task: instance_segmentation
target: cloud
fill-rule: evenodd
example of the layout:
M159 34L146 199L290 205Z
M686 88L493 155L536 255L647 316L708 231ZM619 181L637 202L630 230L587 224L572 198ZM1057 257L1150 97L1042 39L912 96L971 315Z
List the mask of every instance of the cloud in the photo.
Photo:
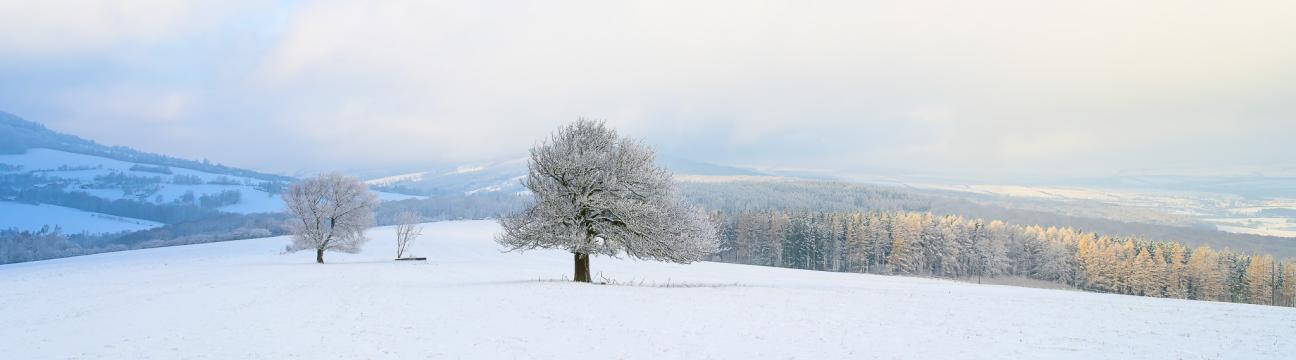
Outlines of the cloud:
M0 6L5 11L0 11L0 49L8 55L41 57L74 56L124 49L156 46L170 39L187 36L212 25L214 21L245 5L246 1L199 2L171 0L110 1L104 0L50 0L46 1L3 1Z
M1001 0L975 2L933 1L706 2L642 1L466 2L442 1L339 2L331 1L198 8L191 3L94 5L84 14L47 14L38 10L2 11L0 30L31 29L0 36L11 60L0 60L1 71L25 70L27 75L1 75L0 80L23 80L30 92L0 85L0 95L16 94L0 105L70 130L89 129L114 141L184 155L223 158L244 166L279 169L382 166L513 157L560 124L580 116L605 118L624 132L658 145L663 152L709 161L768 167L862 169L887 168L956 173L1106 172L1171 163L1271 162L1296 149L1273 139L1296 131L1290 99L1296 97L1296 23L1284 18L1296 9L1292 2L1205 3L1168 0L1056 2ZM145 131L125 132L79 125L93 118L75 104L126 98L113 107L88 106L103 124L132 124L132 110L144 118L176 117L172 132L194 134L176 141L155 140ZM1202 143L1227 144L1228 152L1191 151L1184 147ZM86 75L70 79L56 75L69 70ZM65 65L41 65L52 58Z

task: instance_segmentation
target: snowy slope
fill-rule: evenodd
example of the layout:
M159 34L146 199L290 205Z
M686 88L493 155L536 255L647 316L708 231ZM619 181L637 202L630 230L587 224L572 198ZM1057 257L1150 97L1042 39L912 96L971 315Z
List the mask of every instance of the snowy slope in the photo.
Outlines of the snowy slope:
M263 183L259 179L212 173L176 167L168 167L172 174L161 174L131 169L137 165L153 166L149 164L134 163L102 157L41 148L32 148L21 154L0 154L0 164L19 168L8 173L38 173L53 182L70 182L69 191L82 191L94 196L111 200L123 199L163 204L172 202L188 193L196 197L219 194L224 191L238 191L241 195L238 203L219 207L220 211L245 214L279 212L284 210L284 205L280 197L257 188L256 184ZM116 217L130 223L147 225L143 226L108 226L102 221L91 219L103 215L91 213L76 215L68 212L81 210L66 208L59 212L44 211L33 213L14 212L19 208L12 206L0 207L0 227L38 228L46 224L63 226L65 230L82 229L92 232L102 229L114 231L121 230L136 230L159 225L146 220ZM103 187L98 184L95 178L112 174L160 178L157 188L144 196L124 192L121 188ZM381 201L401 200L421 197L394 193L377 192ZM176 176L192 176L204 183L198 184L175 183ZM56 220L60 222L42 222ZM74 219L78 221L61 221Z
M126 199L165 203L173 201L190 191L195 196L217 194L223 191L233 190L241 193L241 203L221 208L222 211L244 213L273 212L282 211L282 202L263 191L256 189L254 185L263 181L257 179L212 173L170 166L171 175L131 170L134 165L152 166L148 164L135 163L95 156L34 147L23 154L0 154L0 164L22 166L21 172L37 172L49 178L66 180L89 187L85 189L77 189L105 199ZM157 191L141 199L114 188L101 189L93 187L97 176L106 176L115 173L146 177L156 177L162 180ZM197 177L206 184L176 184L171 181L176 175ZM219 180L231 182L231 184L212 184ZM272 197L275 201L263 201Z
M398 188L406 192L440 195L462 194L467 195L495 193L513 194L526 191L522 181L526 178L528 158L524 157L502 161L471 163L437 167L430 170L378 177L366 181L370 186ZM662 156L657 158L657 164L669 169L677 176L697 176L713 180L732 177L747 179L768 177L768 175L749 169L699 162L674 157Z
M163 225L156 222L85 211L77 209L45 204L30 204L4 201L0 201L0 216L4 217L0 224L0 228L15 228L21 230L36 231L47 225L59 224L65 234L86 232L91 233L113 233L123 231L134 231L147 229Z
M417 193L436 195L469 195L494 192L515 193L525 190L521 181L526 175L526 158L520 158L503 161L485 163L463 164L450 167L438 167L431 170L388 176L367 180L367 184L377 187L394 187Z
M819 272L713 263L682 265L594 258L595 278L607 277L635 285L592 285L555 281L571 272L570 255L559 251L501 253L491 239L497 225L487 221L429 223L414 253L431 257L427 263L394 263L390 229L374 229L365 254L329 254L330 265L312 264L312 253L278 254L288 240L282 237L132 251L0 266L0 346L6 358L184 358L207 359L260 358L518 358L657 359L1034 358L1063 359L1141 358L1156 359L1291 359L1296 351L1296 312L1289 308L1162 299L962 283L938 280Z

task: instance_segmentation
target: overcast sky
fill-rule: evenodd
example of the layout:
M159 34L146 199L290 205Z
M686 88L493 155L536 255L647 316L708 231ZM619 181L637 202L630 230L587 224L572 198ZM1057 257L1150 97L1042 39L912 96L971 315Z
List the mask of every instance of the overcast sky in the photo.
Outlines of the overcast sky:
M236 1L0 1L0 109L60 130L111 144L271 171L374 168L516 157L558 125L582 116L602 119L674 156L746 166L867 172L883 169L976 176L1003 174L1102 175L1128 169L1292 162L1296 140L1296 1L1033 0L939 1L464 1L243 3Z

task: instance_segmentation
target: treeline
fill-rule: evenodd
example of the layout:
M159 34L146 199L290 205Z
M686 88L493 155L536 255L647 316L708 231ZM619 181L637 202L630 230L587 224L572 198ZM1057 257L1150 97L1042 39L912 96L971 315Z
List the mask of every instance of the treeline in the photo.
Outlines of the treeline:
M117 171L113 171L108 174L95 176L93 183L82 185L88 188L105 189L119 189L125 194L143 198L157 193L161 189L162 178L154 176L139 176Z
M212 217L221 214L217 210L200 206L195 204L173 203L162 204L124 199L110 200L94 196L82 191L65 192L61 184L52 184L42 187L19 190L7 187L0 187L0 198L20 202L56 205L112 215L148 220L164 223L175 223Z
M237 202L235 193L222 193L196 198L191 194L183 195L176 203L160 205L126 200L109 201L75 192L56 196L65 199L73 198L98 206L108 203L107 208L91 207L109 214L147 219L151 211L185 210L175 215L194 216L158 228L111 234L66 234L53 225L39 231L0 230L0 264L50 259L115 251L287 235L289 228L283 213L255 214L238 214L222 213L201 206L217 206L223 203ZM394 224L399 213L408 211L418 215L421 221L480 219L494 218L502 213L514 211L529 201L529 197L509 194L479 194L450 196L383 202L375 212L379 225ZM19 199L32 199L34 195L58 189L38 190L23 191ZM153 209L141 212L131 209ZM4 194L0 186L0 197ZM161 217L170 220L175 218Z
M214 209L225 206L238 204L241 200L241 191L237 190L224 190L218 193L205 194L198 197L197 204L204 208ZM190 190L180 197L183 199L187 197L192 202L193 194Z
M116 235L107 235L65 234L57 227L46 227L37 231L22 231L14 229L0 229L0 264L34 261L57 258L90 254L98 252L126 250L126 246L121 246L96 250L81 246L81 241L90 242Z
M278 213L254 214L236 214L229 213L193 221L171 224L156 228L127 233L104 242L109 245L121 244L136 248L146 248L204 243L275 236L288 234L289 230L285 215Z
M1271 255L1256 255L1216 249L1204 245L1191 248L1175 242L1151 241L1138 237L1115 237L1063 227L1023 226L951 215L940 216L925 212L895 211L853 212L771 211L715 212L721 231L722 247L712 260L727 262L827 271L913 275L974 280L984 277L1015 276L1054 282L1090 291L1159 297L1291 306L1296 302L1296 260L1277 260Z
M191 190L165 204L160 197L152 202L132 199L107 199L78 190L74 181L30 173L17 174L0 174L0 200L56 205L112 215L142 219L166 223L175 223L196 220L219 215L218 207L238 204L242 199L242 192L238 190L228 190L196 196ZM96 177L96 183L86 188L105 188L122 189L123 193L133 194L142 199L158 191L160 178L154 177L143 177L116 172ZM267 185L264 187L278 189L277 185ZM262 182L263 186L272 182Z
M497 218L502 214L520 209L531 200L530 196L496 193L484 194L436 196L420 199L411 199L383 202L377 209L375 215L378 226L395 224L397 218L401 213L408 212L415 214L423 221L466 220Z
M1076 228L1117 236L1133 236L1156 239L1173 239L1189 247L1207 245L1216 248L1228 247L1239 251L1272 254L1281 257L1296 257L1296 249L1287 238L1221 232L1212 228L1161 225L1099 218L1072 216L1041 210L1050 207L1066 207L1071 205L1054 201L1023 200L1003 197L936 192L906 188L821 181L738 181L734 182L708 183L688 182L680 183L680 189L685 196L707 209L729 212L760 211L810 211L833 212L868 211L910 211L999 220L1015 224ZM1130 219L1147 218L1131 214ZM1066 212L1081 212L1085 209L1074 209ZM1113 210L1107 210L1109 215L1118 214Z
M34 261L109 252L138 249L204 243L285 235L289 231L282 214L222 214L214 217L178 223L141 231L104 234L65 234L60 228L47 226L37 231L22 231L14 229L0 229L0 264Z

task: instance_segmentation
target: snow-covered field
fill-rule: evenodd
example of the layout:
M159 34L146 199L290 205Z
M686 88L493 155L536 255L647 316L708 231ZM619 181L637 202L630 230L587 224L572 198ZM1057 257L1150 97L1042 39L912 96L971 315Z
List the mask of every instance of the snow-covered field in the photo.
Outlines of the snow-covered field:
M128 218L45 204L32 204L4 201L0 201L0 215L4 216L0 223L0 228L15 228L21 230L36 231L45 226L59 225L65 234L86 232L91 233L113 233L123 231L137 231L157 227L163 224L146 220Z
M288 241L282 237L123 252L0 266L0 357L16 359L92 358L144 359L349 358L612 358L673 359L1015 358L1296 359L1296 309L961 283L926 279L818 272L714 263L686 265L594 258L595 279L610 278L625 285L590 285L558 281L572 270L571 255L558 251L501 253L491 239L497 225L488 221L430 223L413 252L430 258L427 263L393 262L392 231L384 227L370 231L372 240L361 255L328 254L329 264L316 265L311 253L278 254Z
M131 170L136 165L152 166L102 157L34 147L21 154L0 154L0 164L21 168L8 172L16 173L35 172L51 179L69 181L76 185L88 185L84 187L72 186L70 191L83 191L93 196L111 200L125 199L159 203L170 203L188 193L194 196L212 195L227 191L240 191L240 202L218 208L223 212L249 214L285 211L281 197L258 189L253 185L264 181L257 179L211 173L178 167L170 167L171 175ZM49 205L32 205L0 201L0 229L13 227L28 230L35 230L47 225L59 225L68 233L85 231L95 233L146 229L162 225L153 221L114 216ZM162 179L155 191L141 199L118 188L97 188L88 186L96 183L96 177L118 174ZM375 191L381 201L393 201L426 197ZM172 181L176 175L195 177L205 184L178 184Z
M153 166L95 156L41 148L32 148L21 154L0 154L0 163L22 167L20 172L37 172L49 178L69 180L79 184L95 184L97 177L116 173L133 176L161 178L162 182L156 191L142 200L159 203L172 202L186 193L196 196L209 195L231 190L241 192L240 203L220 208L225 212L248 213L273 212L282 211L283 206L277 195L271 195L250 185L263 181L249 178L218 174L170 166L171 175L131 170L136 165ZM79 191L84 191L92 195L110 200L123 199L140 200L118 188L99 189L95 188L83 189L73 188ZM224 180L232 184L175 184L170 181L177 175L194 177L204 182ZM71 225L59 223L65 227Z

